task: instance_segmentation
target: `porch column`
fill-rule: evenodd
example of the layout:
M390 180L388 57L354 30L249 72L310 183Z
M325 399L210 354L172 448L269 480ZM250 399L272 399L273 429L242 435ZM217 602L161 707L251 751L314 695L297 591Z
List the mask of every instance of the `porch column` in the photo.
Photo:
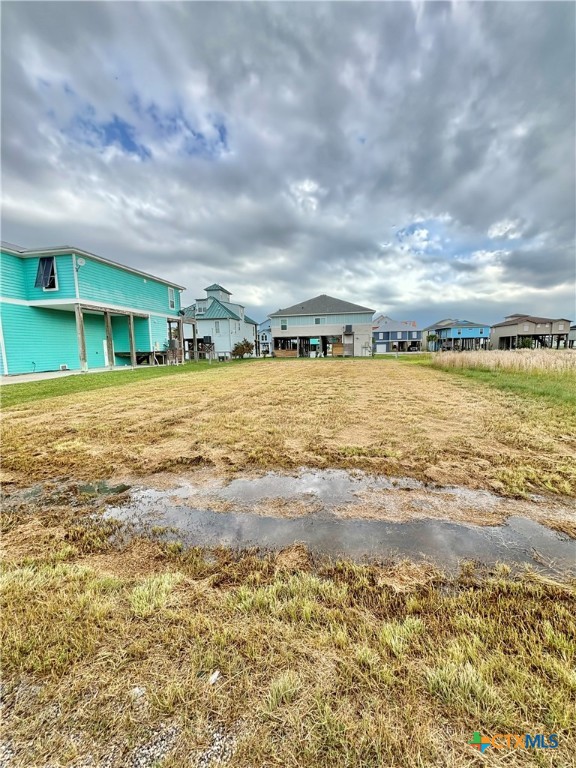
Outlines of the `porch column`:
M179 338L180 356L180 360L183 365L185 361L185 352L184 347L185 343L184 338L184 326L183 319L180 315L178 322Z
M192 326L193 330L193 346L194 362L198 362L197 336L197 329L196 322L195 319Z
M297 337L297 354L296 356L297 358L300 357L300 337Z
M105 331L106 337L106 342L108 361L108 365L111 370L114 366L114 359L113 338L112 331L111 316L109 312L104 312Z
M130 348L131 365L134 369L137 365L135 344L134 325L134 318L132 314L129 314L128 319L129 340Z
M77 332L78 348L80 363L80 367L83 372L88 370L86 350L85 335L83 315L82 309L80 305L76 303L75 307L76 327Z

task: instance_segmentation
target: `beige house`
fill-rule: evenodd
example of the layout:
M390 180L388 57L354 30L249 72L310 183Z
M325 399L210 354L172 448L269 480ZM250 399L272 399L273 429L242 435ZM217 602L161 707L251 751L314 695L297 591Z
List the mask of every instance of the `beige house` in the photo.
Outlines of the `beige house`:
M271 314L271 333L273 341L273 354L278 357L372 356L372 323L374 310L326 295L321 295Z
M495 349L513 349L525 347L566 347L568 343L568 335L570 331L570 320L546 318L520 314L514 314L506 317L504 321L492 326L490 335L491 347Z

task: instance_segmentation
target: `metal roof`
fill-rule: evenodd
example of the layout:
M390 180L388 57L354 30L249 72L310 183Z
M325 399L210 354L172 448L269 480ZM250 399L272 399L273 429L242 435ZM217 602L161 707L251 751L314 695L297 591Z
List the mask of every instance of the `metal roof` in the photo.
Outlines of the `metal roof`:
M438 329L460 327L464 328L469 327L491 327L486 323L479 323L466 320L448 319L443 319L426 327L422 330Z
M213 298L211 303L206 312L199 315L197 315L197 319L234 319L240 322L241 318L217 299Z
M368 313L375 314L373 309L354 304L337 298L323 294L303 302L283 309L270 314L269 317L308 315L337 314L360 313Z
M232 296L231 292L230 292L218 284L215 283L210 286L204 289L206 292L211 291L220 291Z

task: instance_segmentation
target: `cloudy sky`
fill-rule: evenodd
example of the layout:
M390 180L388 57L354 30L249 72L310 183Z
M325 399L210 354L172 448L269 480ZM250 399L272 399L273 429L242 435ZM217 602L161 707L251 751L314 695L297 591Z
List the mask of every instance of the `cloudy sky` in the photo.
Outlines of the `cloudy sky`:
M382 311L395 318L429 322L448 316L491 323L514 311L575 318L575 4L570 2L210 3L2 2L2 238L27 247L70 244L186 285L185 302L190 303L212 282L222 283L257 320L280 308L325 292Z

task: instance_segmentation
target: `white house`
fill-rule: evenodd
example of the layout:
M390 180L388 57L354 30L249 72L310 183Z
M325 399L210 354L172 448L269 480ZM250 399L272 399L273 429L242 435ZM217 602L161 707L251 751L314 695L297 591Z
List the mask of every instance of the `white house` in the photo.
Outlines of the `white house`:
M238 343L246 339L254 344L256 350L257 334L257 323L246 315L244 306L239 304L230 302L231 293L217 283L205 288L206 298L198 298L195 304L186 309L186 315L195 317L200 351L207 345L213 345L213 350L216 356L230 358L234 347Z
M326 295L321 295L270 314L273 340L274 355L278 357L353 356L370 356L372 352L372 321L374 310Z
M269 355L272 353L273 345L273 341L271 329L271 320L269 318L258 325L258 355Z

